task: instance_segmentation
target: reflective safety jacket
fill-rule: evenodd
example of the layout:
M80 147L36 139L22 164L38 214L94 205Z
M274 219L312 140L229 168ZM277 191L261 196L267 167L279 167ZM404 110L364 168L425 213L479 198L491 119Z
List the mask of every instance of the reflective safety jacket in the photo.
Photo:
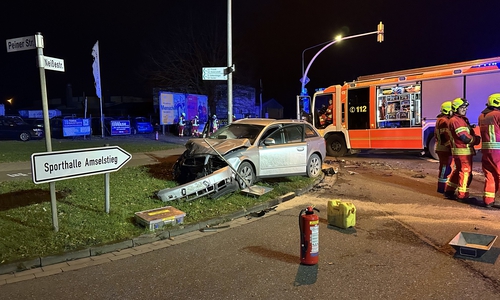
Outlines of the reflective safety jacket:
M439 152L444 152L451 153L451 144L450 140L451 136L449 129L449 125L450 115L440 114L437 118L435 126L434 135L436 142L435 150Z
M449 128L451 135L451 149L452 155L475 155L474 145L479 143L479 137L476 137L470 125L468 118L465 116L454 114L449 121Z
M495 108L489 107L482 111L478 119L478 123L480 127L480 130L482 142L482 146L481 148L483 153L491 152L491 150L500 150L500 110Z
M179 126L185 126L185 117L181 115L179 119Z

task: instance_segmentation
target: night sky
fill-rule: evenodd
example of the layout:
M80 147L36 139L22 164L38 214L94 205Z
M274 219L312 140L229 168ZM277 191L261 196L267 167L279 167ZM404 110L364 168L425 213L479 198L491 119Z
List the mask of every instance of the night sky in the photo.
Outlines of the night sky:
M254 80L256 88L260 78L263 84L263 100L275 99L287 107L295 106L295 96L300 92L301 56L304 49L326 42L338 34L353 35L374 31L381 20L385 25L385 42L376 43L376 34L344 41L325 50L313 63L308 75L311 80L306 86L311 94L315 89L354 80L359 76L433 65L500 56L500 1L429 0L411 1L392 1L272 0L232 0L233 52L240 53L232 59L238 72L248 72ZM67 84L72 84L73 96L94 96L91 49L98 39L100 46L102 87L113 95L152 97L152 92L137 73L143 62L143 53L164 37L166 32L180 26L186 26L186 15L194 16L199 24L220 23L222 35L226 33L227 0L174 0L133 2L121 1L87 1L77 4L66 1L20 1L2 2L1 35L2 40L42 33L45 42L44 55L64 59L66 72L46 71L48 98L64 98ZM7 53L5 46L0 56L0 104L13 97L17 108L41 105L40 79L36 61L36 50ZM305 51L305 66L314 55L321 47ZM285 109L285 117L293 117L293 109Z

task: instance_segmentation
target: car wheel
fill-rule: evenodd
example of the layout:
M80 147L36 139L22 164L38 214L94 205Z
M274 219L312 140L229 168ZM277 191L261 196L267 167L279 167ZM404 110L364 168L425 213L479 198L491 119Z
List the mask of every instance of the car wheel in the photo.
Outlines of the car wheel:
M435 145L436 141L434 136L432 136L429 140L427 150L427 154L431 157L437 160L439 160L439 157L436 152Z
M238 172L239 176L237 174L237 180L241 190L247 187L247 183L250 187L254 184L255 180L255 174L252 165L248 162L244 162L240 164L240 165L237 172Z
M28 141L30 138L30 134L26 132L22 132L19 136L20 140L23 141Z
M330 156L339 157L343 156L347 153L347 149L345 141L343 137L339 135L333 135L329 136L326 142L326 146L327 154Z
M317 177L320 173L322 168L322 163L320 158L317 154L313 154L309 157L307 165L307 176L311 178Z

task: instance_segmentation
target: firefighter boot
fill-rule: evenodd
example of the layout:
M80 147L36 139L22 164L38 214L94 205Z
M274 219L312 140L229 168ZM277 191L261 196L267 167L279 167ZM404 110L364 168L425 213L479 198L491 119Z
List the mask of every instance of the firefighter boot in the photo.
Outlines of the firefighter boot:
M457 198L454 191L445 191L444 193L444 197L447 199L452 200L456 200Z
M484 203L484 207L489 208L491 208L496 204L494 200L493 202L489 203Z

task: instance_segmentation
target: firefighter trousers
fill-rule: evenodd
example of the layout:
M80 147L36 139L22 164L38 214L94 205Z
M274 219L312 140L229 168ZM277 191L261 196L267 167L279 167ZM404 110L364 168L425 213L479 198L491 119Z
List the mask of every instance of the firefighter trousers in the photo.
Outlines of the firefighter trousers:
M495 195L499 188L500 174L498 167L500 163L500 151L492 150L487 152L483 151L482 156L482 167L485 177L483 199L484 203L487 205L495 202Z
M453 161L452 156L450 152L440 151L436 152L439 158L439 171L437 188L437 192L440 193L444 193L447 181L452 169Z
M465 199L469 198L469 187L472 180L472 173L473 155L453 155L453 162L455 166L450 175L446 184L445 193L446 194L452 193L456 191L456 195L458 199Z

